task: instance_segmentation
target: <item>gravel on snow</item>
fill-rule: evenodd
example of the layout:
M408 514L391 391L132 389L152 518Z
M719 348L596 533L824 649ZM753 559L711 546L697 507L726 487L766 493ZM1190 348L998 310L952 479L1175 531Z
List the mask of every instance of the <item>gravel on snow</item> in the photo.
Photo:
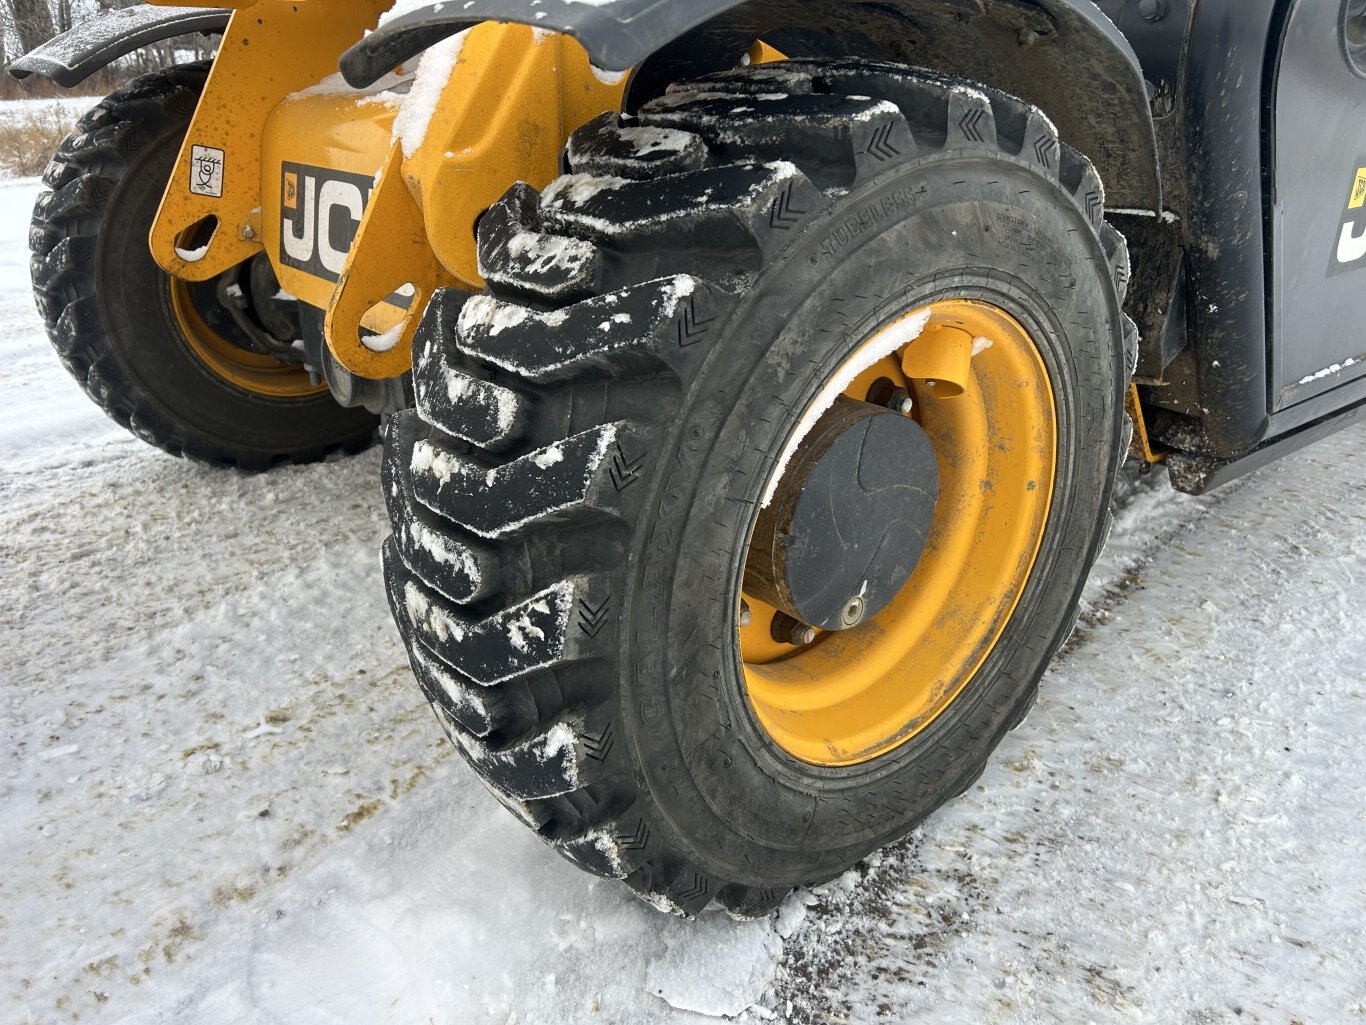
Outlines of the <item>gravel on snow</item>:
M798 893L774 920L677 922L565 864L499 807L451 752L412 684L382 598L376 551L385 532L376 454L251 477L173 460L125 436L88 403L51 355L29 298L23 237L37 182L0 182L0 373L10 405L0 424L0 598L4 604L0 777L0 985L10 1020L157 1023L487 1023L704 1021L709 1014L782 1021L1338 1023L1366 1017L1365 746L1366 430L1346 432L1206 500L1170 494L1158 474L1125 477L1114 541L1089 587L1082 629L1048 675L1035 713L1004 744L980 782L916 833L820 891Z

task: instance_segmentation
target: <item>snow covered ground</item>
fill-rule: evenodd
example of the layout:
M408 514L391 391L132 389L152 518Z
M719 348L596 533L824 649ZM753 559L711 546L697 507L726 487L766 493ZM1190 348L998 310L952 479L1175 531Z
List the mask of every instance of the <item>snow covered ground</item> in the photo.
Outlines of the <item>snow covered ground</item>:
M1159 474L1125 479L1116 536L1090 588L1085 626L1048 674L1039 704L975 787L914 835L819 893L797 894L776 919L739 925L720 915L679 923L563 863L494 803L451 752L412 684L381 596L376 557L385 530L374 455L251 477L175 461L123 435L82 396L51 355L28 296L24 232L36 182L0 182L0 592L0 730L0 1018L14 1022L519 1024L701 1022L710 1015L797 1022L1339 1024L1366 1018L1366 630L1366 430L1347 432L1201 501L1167 492Z
M51 112L58 112L73 123L99 102L100 96L61 96L59 97L41 97L0 100L0 122L36 115L45 115Z

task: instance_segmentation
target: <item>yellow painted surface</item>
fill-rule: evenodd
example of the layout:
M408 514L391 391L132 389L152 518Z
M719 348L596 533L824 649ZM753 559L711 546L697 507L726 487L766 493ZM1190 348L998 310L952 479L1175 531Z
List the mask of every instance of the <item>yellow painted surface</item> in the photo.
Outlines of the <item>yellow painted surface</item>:
M171 307L179 330L197 359L213 373L243 390L271 398L301 398L327 391L326 383L315 384L301 365L282 363L269 355L249 351L218 335L203 319L195 309L185 283L171 278Z
M311 89L336 70L338 56L374 24L388 1L258 0L236 7L151 234L152 253L165 270L185 280L207 280L263 250L269 253L284 291L325 310L329 348L342 364L362 377L393 377L409 369L412 334L434 288L453 285L481 289L474 228L480 215L519 179L542 188L558 175L560 154L569 133L601 112L619 107L627 76L595 73L582 47L564 36L533 32L529 27L485 23L463 34L459 53L424 132L407 132L405 153L392 128L402 94L367 95ZM355 242L343 248L335 225L359 225ZM204 246L203 219L217 218L217 228ZM409 296L406 306L395 298L400 288Z
M1126 394L1126 409L1134 425L1136 440L1143 459L1150 464L1164 461L1168 454L1167 450L1154 449L1148 430L1137 385L1131 382Z
M339 55L377 23L379 13L390 5L390 0L257 0L234 9L149 237L153 256L168 273L189 280L207 280L261 251L262 147L267 119L282 99L336 72ZM209 217L217 218L217 228L203 252L183 241L187 230ZM212 159L221 161L219 175L204 174Z
M901 592L882 612L852 630L820 633L812 644L800 648L774 643L768 635L771 610L746 594L754 620L738 632L747 693L758 720L777 744L795 758L819 765L850 765L869 761L909 740L962 695L1000 637L1021 596L1035 560L1050 507L1056 460L1056 413L1046 370L1035 346L1020 324L996 307L975 300L936 302L927 329L898 355L881 361L859 377L845 394L862 400L875 377L887 377L912 392L916 417L935 447L941 490L925 551ZM993 342L973 357L954 395L905 374L902 365L939 367L938 359L912 350L942 342L960 346L961 335Z
M552 34L538 36L527 26L486 23L469 30L420 145L403 155L402 174L423 216L431 243L442 265L469 288L482 288L473 241L477 218L517 180L544 189L559 173L559 157L569 133L596 115L619 107L626 77L607 83L592 73L585 50L570 38Z
M397 98L336 94L307 94L290 97L278 105L265 126L260 164L261 236L266 252L272 255L277 277L286 292L320 309L326 309L345 262L336 262L332 279L294 267L280 255L285 252L282 237L286 230L296 230L311 252L317 248L319 191L329 178L327 171L338 171L361 178L370 186L388 154ZM313 210L308 239L295 225L309 208ZM398 313L395 309L388 322L377 326L378 331L392 325Z
M344 271L328 305L326 324L329 347L343 366L364 377L393 377L409 368L412 338L432 290L445 286L481 289L474 235L479 217L517 180L542 188L559 175L561 151L570 132L600 113L620 107L626 77L594 74L582 46L565 36L537 33L525 26L484 23L467 32L424 132L401 131L390 150ZM359 328L371 326L363 318L393 289L405 283L414 289L413 301L381 353L367 345ZM417 88L425 86L423 66L419 63Z

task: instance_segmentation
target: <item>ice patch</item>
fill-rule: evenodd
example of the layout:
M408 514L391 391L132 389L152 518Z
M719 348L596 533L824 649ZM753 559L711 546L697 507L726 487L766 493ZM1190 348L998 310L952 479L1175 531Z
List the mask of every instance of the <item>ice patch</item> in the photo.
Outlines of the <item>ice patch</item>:
M981 90L964 84L953 84L948 89L952 94L968 98L989 106L990 102L989 96ZM1052 127L1052 122L1045 117L1045 121ZM1053 128L1054 133L1056 136L1056 128Z
M590 63L590 70L596 80L605 85L611 86L620 83L627 75L628 71L613 72L602 69Z
M547 235L534 232L520 231L512 236L508 243L508 253L515 258L526 261L526 270L531 273L541 273L557 267L568 268L571 272L582 266L592 255L592 245L582 240L563 236Z
M647 971L645 988L673 1008L718 1018L732 1018L748 1012L763 1018L763 1008L758 1004L768 991L768 968L782 953L782 942L772 928L741 928L721 912L700 915L685 932L668 932L663 955L652 960ZM676 912L671 905L661 909Z
M426 552L437 564L457 566L471 582L472 586L477 584L482 575L478 563L473 554L465 546L453 543L443 536L435 532L420 522L415 521L410 526L410 536L414 545Z
M597 850L608 867L609 873L615 878L622 878L626 873L620 858L621 853L620 846L614 834L608 830L602 829L595 829L575 838L576 843L590 845Z
M315 84L290 94L287 99L316 96L344 96L352 98L363 104L369 102L379 102L396 105L403 101L403 96L398 93L390 92L395 88L411 82L412 75L401 75L389 72L366 88L360 89L350 86L339 72L327 76Z
M545 735L540 753L543 761L548 761L566 752L572 756L575 749L575 734L569 725L564 723L557 723Z
M487 381L479 380L445 365L443 360L441 371L445 384L444 390L447 401L453 406L465 403L477 405L483 412L492 412L499 435L504 435L513 425L520 407L518 396L511 390ZM419 377L418 382L420 404L427 404L430 398L423 386L423 379Z
M628 126L618 129L618 136L632 145L635 157L642 157L658 152L683 152L694 138L691 134L674 129L642 126Z
M419 441L414 446L410 462L410 471L415 474L427 473L436 477L441 484L447 484L460 469L460 463L452 456L437 449L426 441Z
M545 633L530 621L530 610L526 610L516 617L509 620L506 625L506 633L513 647L519 651L524 652L528 650L528 639L545 640Z
M1160 212L1153 210L1137 208L1106 208L1106 214L1111 214L1152 218L1159 218L1166 223L1176 223L1179 219L1179 215L1171 211L1164 211Z
M545 205L553 209L560 209L567 203L573 206L581 206L603 191L615 190L632 184L629 180L605 175L573 174L560 177L541 195Z

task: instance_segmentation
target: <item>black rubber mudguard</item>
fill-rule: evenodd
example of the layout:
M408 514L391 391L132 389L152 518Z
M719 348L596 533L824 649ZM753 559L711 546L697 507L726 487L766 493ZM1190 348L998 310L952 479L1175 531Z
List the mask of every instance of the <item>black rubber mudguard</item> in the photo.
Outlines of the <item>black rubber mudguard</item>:
M919 45L912 62L948 74L987 81L1050 111L1066 140L1089 155L1102 170L1115 206L1162 209L1153 127L1142 69L1130 43L1091 0L887 0L873 5L833 0L613 0L589 3L570 0L465 0L433 4L389 21L348 50L339 61L343 77L354 87L365 87L439 40L484 21L518 23L571 35L584 46L595 66L611 72L626 71L694 29L726 27L754 39L775 31L782 38L812 30L837 46L847 43L848 53L800 52L807 56L863 56L897 60L904 44L930 31L934 45ZM968 29L975 18L988 23L987 33Z
M595 5L574 0L464 0L460 3L436 3L388 22L351 48L341 59L342 76L353 86L365 87L410 57L443 38L483 21L519 23L571 35L585 47L595 65L607 71L625 71L667 43L724 11L740 5L741 0L620 0Z
M661 47L717 15L744 5L747 0L614 0L604 3L586 3L581 0L477 0L459 3L439 3L414 11L384 25L349 50L340 61L343 75L352 86L366 87L392 68L438 40L484 20L519 23L572 35L585 47L596 66L609 71L625 71ZM1126 40L1090 0L1033 0L1028 4L1054 17L1072 21L1080 17L1103 36L1121 59L1127 58L1138 72L1138 62ZM955 0L932 0L953 6ZM759 5L771 8L782 5L770 3Z
M109 11L53 38L12 63L7 70L17 79L37 74L47 77L64 87L74 86L115 60L143 46L180 35L221 32L227 25L231 12L226 9L138 5Z

